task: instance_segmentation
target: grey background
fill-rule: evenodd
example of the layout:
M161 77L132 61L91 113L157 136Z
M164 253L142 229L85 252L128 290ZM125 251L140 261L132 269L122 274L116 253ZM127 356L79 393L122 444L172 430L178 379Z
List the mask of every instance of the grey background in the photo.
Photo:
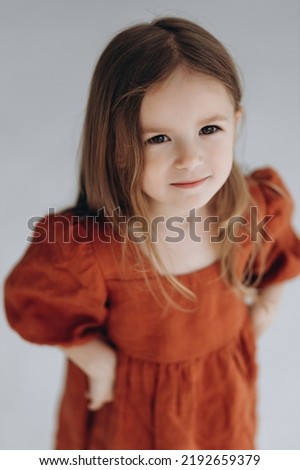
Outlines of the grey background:
M238 62L243 75L245 87L244 104L247 116L237 153L239 161L248 169L270 164L278 169L288 185L298 205L293 224L299 229L300 193L299 189L300 69L300 5L298 0L225 0L151 0L111 1L93 0L2 0L0 4L1 100L1 225L1 281L26 248L27 220L34 215L43 216L49 207L60 209L73 202L76 192L78 158L77 151L90 78L98 56L109 39L120 29L139 21L149 20L158 15L178 15L197 21L223 41ZM50 449L55 425L55 415L63 377L63 356L56 348L27 344L8 328L5 318L1 313L0 320L1 338L0 449ZM300 449L300 355L299 278L287 284L277 320L258 342L258 358L260 370L259 391L259 420L258 449Z

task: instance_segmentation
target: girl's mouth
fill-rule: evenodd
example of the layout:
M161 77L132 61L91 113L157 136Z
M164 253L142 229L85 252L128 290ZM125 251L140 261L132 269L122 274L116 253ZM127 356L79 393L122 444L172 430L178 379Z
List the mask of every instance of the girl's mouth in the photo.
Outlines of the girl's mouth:
M200 185L204 183L209 177L207 175L207 177L197 180L193 181L183 182L171 183L172 186L175 186L179 188L192 188Z

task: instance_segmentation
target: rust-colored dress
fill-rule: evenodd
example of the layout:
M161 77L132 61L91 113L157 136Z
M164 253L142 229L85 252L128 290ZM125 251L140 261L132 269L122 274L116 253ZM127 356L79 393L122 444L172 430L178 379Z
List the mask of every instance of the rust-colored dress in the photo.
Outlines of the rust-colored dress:
M94 241L90 242L96 222L90 222L87 226L69 216L54 225L53 214L40 222L35 237L44 237L31 244L23 257L8 277L5 287L5 304L10 325L29 342L52 345L68 345L77 344L104 334L118 351L118 359L114 401L95 412L88 411L85 396L87 385L86 377L76 366L69 362L59 415L56 443L57 449L254 449L256 429L256 390L257 372L255 339L246 304L228 288L220 276L219 262L198 271L176 277L199 296L199 301L194 312L187 313L171 308L165 316L148 291L142 275L132 269L132 260L128 259L125 280L120 273L120 245L115 241L108 243L94 234ZM254 172L248 179L250 189L259 209L259 222L265 214L274 215L265 228L274 241L265 242L262 250L268 256L260 288L294 277L300 273L300 242L290 225L292 203L290 197L285 197L262 183L263 178L285 190L283 183L273 170L266 168ZM252 248L248 240L240 244L237 261L241 278ZM190 302L175 292L172 297L179 305L190 307ZM78 243L78 236L82 237L82 243Z

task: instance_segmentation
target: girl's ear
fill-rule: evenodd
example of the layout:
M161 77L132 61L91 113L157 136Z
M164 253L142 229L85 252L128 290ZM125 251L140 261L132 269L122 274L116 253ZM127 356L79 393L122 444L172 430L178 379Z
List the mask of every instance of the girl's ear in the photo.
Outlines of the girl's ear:
M244 108L242 106L238 106L240 107L235 111L235 117L237 126L241 121L241 120L244 115Z
M126 161L124 156L120 156L119 154L118 159L118 164L119 168L123 170L126 166Z
M241 105L235 112L235 140L236 140L239 134L243 120L244 114L244 109Z

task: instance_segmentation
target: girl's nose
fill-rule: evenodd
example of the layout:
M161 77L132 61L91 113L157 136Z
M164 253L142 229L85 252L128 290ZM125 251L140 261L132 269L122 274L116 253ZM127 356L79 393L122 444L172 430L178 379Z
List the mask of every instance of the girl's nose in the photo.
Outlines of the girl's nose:
M175 162L175 165L174 163L176 169L185 169L192 170L198 166L202 165L204 162L203 163L203 158L201 154L201 150L199 148L195 148L192 146L186 146L178 150Z

